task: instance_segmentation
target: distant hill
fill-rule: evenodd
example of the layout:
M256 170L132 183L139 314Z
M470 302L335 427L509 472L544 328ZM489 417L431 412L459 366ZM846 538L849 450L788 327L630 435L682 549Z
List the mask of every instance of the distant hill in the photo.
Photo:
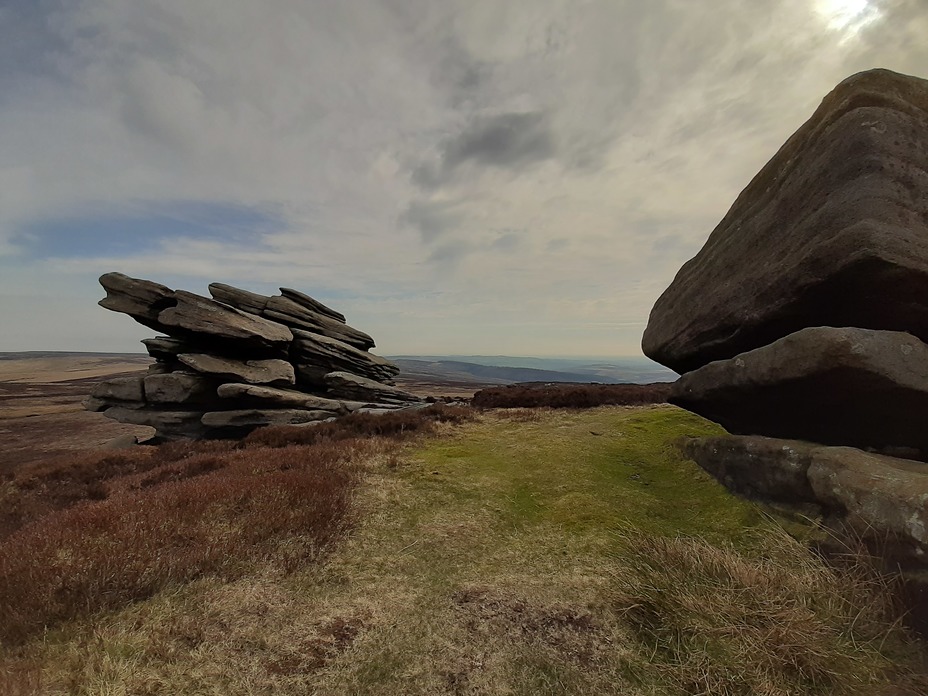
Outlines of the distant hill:
M524 358L508 356L392 356L392 360L401 368L403 376L412 379L441 380L451 382L495 384L508 384L520 382L597 382L605 384L669 382L678 378L675 373L645 358L601 359L551 358Z

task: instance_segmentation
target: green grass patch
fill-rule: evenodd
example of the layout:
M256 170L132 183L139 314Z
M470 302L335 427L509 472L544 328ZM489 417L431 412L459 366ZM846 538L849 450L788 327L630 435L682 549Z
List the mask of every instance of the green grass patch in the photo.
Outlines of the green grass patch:
M450 441L432 440L417 453L422 462L416 475L429 471L442 495L461 500L478 495L486 506L499 511L497 522L501 526L548 522L562 526L570 533L588 533L607 537L610 531L631 525L654 533L697 535L712 539L741 541L752 527L766 523L756 506L733 498L708 475L681 455L672 442L679 437L721 434L719 427L686 411L665 407L642 409L603 408L590 411L559 412L535 423L490 419L468 428Z

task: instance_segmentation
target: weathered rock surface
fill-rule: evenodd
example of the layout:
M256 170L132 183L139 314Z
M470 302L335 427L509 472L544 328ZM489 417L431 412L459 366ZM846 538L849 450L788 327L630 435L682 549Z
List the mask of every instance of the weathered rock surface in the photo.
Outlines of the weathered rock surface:
M424 401L423 399L398 388L390 386L346 372L332 372L323 377L330 394L360 401L366 400L371 402L391 404L406 404Z
M374 342L370 336L330 317L317 313L306 308L287 297L270 297L262 314L267 318L285 325L289 327L302 329L338 340L362 351L367 350L374 347Z
M683 452L732 490L752 497L799 506L810 503L820 507L824 514L848 525L864 538L873 541L898 562L922 564L928 555L928 464L870 453L848 447L828 447L802 442L760 437L724 436L720 437L687 439L683 444Z
M170 288L151 281L133 278L120 273L113 272L102 275L99 280L108 295L97 304L109 310L127 314L146 326L159 330L158 314L173 302L173 292Z
M340 322L345 324L346 319L344 315L309 296L299 291L290 288L280 287L281 295L312 311L327 316Z
M178 354L190 351L188 343L180 339L164 336L159 336L154 338L144 339L141 341L145 346L150 356L160 360L174 360Z
M847 326L906 331L928 342L928 81L883 70L872 70L849 77L827 96L812 117L791 137L745 189L698 254L681 268L675 279L654 305L642 343L646 355L681 373L757 348L801 329L814 326Z
M298 409L247 409L245 410L236 410L208 412L201 417L202 424L211 428L239 428L252 429L265 426L288 425L301 424L323 420L330 418L336 414L326 411L318 411Z
M299 329L292 329L294 338L291 347L291 360L296 366L299 374L301 364L323 369L325 372L342 371L350 372L377 381L388 381L399 373L399 368L379 356L355 348L341 341Z
M127 401L140 401L144 400L143 384L143 376L138 376L134 375L129 377L118 377L96 384L91 391L91 397L104 400Z
M682 441L681 449L686 456L694 461L732 491L751 498L792 504L817 503L816 497L807 476L813 452L822 446L805 442L756 436L720 436L701 438L687 438Z
M281 354L286 352L292 338L290 330L280 324L236 309L186 291L177 291L173 294L177 304L158 313L158 321L169 334L177 333L181 337L196 335L210 341L220 341L236 352L249 352L259 357L269 354Z
M116 273L100 278L108 292L102 306L128 314L164 335L142 341L156 362L142 375L113 379L96 387L84 407L123 422L156 427L158 439L240 436L251 429L265 425L313 423L357 411L384 412L419 403L419 398L385 385L400 371L396 365L367 351L374 343L370 336L346 324L344 316L307 295L284 287L281 295L269 297L219 283L209 285L214 300ZM341 395L331 394L325 376L338 370L359 375L353 389Z
M265 407L314 410L324 410L342 414L350 411L343 401L314 395L299 391L247 384L226 383L220 386L217 391L219 396L226 399L234 399L241 402L261 402Z
M199 438L204 437L207 433L200 420L203 415L203 411L187 411L159 410L151 408L140 408L132 409L120 406L115 406L107 409L104 413L107 417L120 422L152 427L156 429L156 437L164 439L176 439Z
M256 360L241 361L204 354L185 353L177 356L180 363L197 372L223 378L255 384L280 385L295 385L295 374L293 366L289 362L278 359Z
M907 333L853 328L819 327L804 329L765 346L724 361L716 361L685 375L673 385L669 401L717 422L733 433L763 435L866 448L913 448L928 455L928 427L924 426L928 407L928 346Z
M144 379L144 400L149 403L156 404L208 404L217 401L216 382L200 375L178 372L173 373L148 375Z
M211 296L217 301L251 314L260 315L267 304L269 297L221 283L211 283L208 287Z

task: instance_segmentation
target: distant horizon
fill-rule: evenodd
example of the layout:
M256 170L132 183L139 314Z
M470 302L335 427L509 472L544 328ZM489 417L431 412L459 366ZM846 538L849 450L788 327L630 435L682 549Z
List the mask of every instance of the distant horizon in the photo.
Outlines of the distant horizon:
M614 355L610 356L564 355L527 355L505 354L479 354L475 353L459 354L424 353L384 353L372 351L383 357L395 359L412 358L480 358L486 359L499 358L548 360L579 360L588 361L623 360L634 360L651 362L660 365L645 355ZM0 350L0 355L39 353L52 353L98 355L131 355L145 356L149 355L145 350L139 351L113 351L56 349L50 350L33 349L29 350Z

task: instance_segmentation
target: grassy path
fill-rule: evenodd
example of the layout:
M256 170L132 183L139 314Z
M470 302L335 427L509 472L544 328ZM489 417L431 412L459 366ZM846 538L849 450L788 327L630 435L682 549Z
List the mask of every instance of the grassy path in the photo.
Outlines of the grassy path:
M604 408L580 412L500 411L371 460L356 502L356 525L323 565L283 577L257 568L248 578L227 585L205 578L86 625L66 627L33 650L29 659L45 667L49 693L124 694L757 694L853 693L867 683L866 693L877 693L886 668L915 660L901 636L887 631L862 589L845 583L788 538L753 505L734 499L671 445L676 436L717 433L715 426L675 408Z

